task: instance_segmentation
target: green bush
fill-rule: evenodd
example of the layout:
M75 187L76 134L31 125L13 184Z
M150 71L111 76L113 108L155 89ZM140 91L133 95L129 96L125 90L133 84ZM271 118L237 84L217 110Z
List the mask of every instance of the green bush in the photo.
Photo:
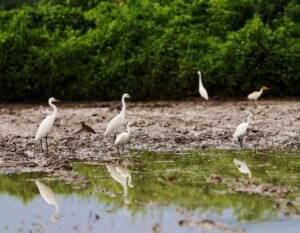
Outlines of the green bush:
M272 87L271 96L299 96L300 92L299 78L300 26L299 18L300 6L295 0L285 1L277 1L243 0L239 1L211 0L186 1L182 0L164 1L152 1L148 0L126 1L117 0L113 1L70 1L56 0L54 1L40 1L35 5L0 11L0 101L16 101L43 100L52 95L65 100L96 99L100 100L119 99L123 92L128 92L136 99L142 100L159 99L180 99L197 95L198 78L196 72L199 68L203 74L203 81L211 96L244 96L263 85Z

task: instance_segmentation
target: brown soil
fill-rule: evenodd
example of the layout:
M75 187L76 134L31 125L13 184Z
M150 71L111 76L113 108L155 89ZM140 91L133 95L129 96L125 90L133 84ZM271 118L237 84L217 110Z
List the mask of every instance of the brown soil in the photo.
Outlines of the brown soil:
M254 120L250 125L245 140L244 146L249 149L300 148L300 136L299 132L300 120L300 101L260 101L256 102L236 101L208 101L195 100L180 102L127 102L127 121L134 121L136 125L132 129L132 141L126 148L143 150L160 151L179 151L208 148L235 149L239 148L238 143L232 140L232 135L237 125L245 121L250 110L254 114ZM118 155L118 151L113 145L113 134L104 139L104 132L107 124L120 110L120 102L97 102L93 103L67 104L58 103L59 114L54 127L48 137L50 157L69 159L72 158L88 160L108 160ZM39 124L46 115L51 113L50 107L46 105L0 105L0 164L9 164L40 163L45 156L41 152L39 143L34 143L34 137ZM92 134L85 132L78 132L81 128L81 121L92 127L98 134ZM61 167L68 166L62 163L56 166ZM126 129L125 125L119 132ZM44 167L49 166L44 163Z

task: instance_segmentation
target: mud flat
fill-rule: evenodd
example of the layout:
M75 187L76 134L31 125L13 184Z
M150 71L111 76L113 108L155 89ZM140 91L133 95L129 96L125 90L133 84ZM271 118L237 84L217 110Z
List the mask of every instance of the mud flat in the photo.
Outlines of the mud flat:
M178 152L188 150L195 150L211 148L224 149L239 149L239 145L232 140L232 135L237 125L245 120L250 110L254 116L254 120L250 125L244 144L246 149L300 149L300 100L282 101L273 100L253 102L239 101L210 101L206 102L198 100L174 102L127 102L127 121L134 121L136 125L132 129L132 137L131 144L126 147L125 154L128 154L128 149L159 151L169 151ZM59 114L54 127L49 136L49 157L69 159L100 160L106 161L119 156L116 148L112 146L113 135L104 138L104 132L107 124L120 110L121 102L67 103L58 103ZM44 156L41 152L39 143L34 143L34 137L39 124L46 115L52 113L49 105L8 104L0 106L0 164L18 164L42 162ZM91 134L84 132L78 133L81 127L81 120L93 127L97 134ZM65 165L61 162L57 167ZM127 129L124 127L119 132Z

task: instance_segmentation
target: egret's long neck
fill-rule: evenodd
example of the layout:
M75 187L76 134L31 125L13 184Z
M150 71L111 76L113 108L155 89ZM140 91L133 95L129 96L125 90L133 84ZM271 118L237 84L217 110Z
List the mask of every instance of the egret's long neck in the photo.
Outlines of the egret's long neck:
M259 92L259 96L260 95L263 93L264 89L262 87Z
M202 79L201 72L199 72L199 86L202 86Z
M52 115L51 116L55 118L56 118L57 114L57 107L51 102L49 102L49 105L52 107L53 111Z
M130 133L130 125L127 125L127 131L129 135Z
M122 103L122 107L121 114L124 114L125 115L126 110L125 97L122 97L122 101L121 101Z
M248 116L247 119L247 125L249 125L251 118L250 120L250 116Z

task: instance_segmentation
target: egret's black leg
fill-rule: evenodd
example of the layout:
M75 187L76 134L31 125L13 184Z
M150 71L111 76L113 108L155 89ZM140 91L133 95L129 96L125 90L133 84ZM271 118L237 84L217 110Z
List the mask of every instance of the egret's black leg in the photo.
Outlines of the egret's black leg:
M118 145L117 150L118 148L118 152L120 155L120 150Z
M42 152L44 152L42 144L42 139L40 139L40 143Z
M243 148L243 137L239 137L238 140L241 148Z
M48 144L47 139L48 137L47 136L45 137L46 141L46 153L48 156Z

